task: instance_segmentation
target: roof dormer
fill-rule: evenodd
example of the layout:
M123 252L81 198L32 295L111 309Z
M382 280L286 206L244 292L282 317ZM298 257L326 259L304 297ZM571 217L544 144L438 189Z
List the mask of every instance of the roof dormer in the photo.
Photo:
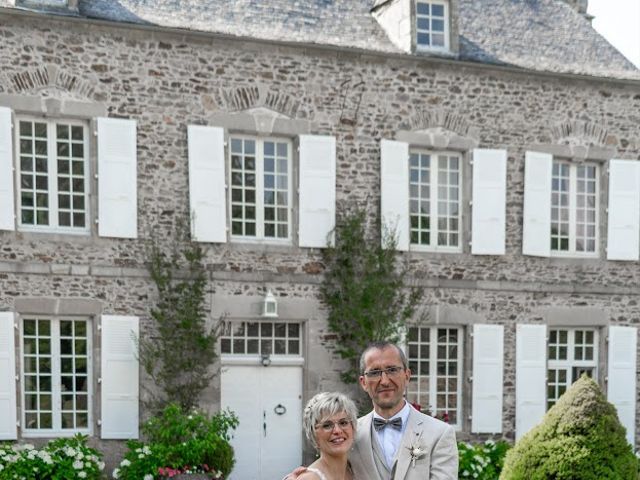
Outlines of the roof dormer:
M458 0L377 0L371 11L375 19L382 27L393 44L406 53L423 53L449 56L456 55L458 51Z

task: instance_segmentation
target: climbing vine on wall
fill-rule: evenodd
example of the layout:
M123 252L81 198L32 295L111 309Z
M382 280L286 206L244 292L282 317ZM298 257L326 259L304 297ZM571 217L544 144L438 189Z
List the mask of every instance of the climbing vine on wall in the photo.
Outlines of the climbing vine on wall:
M387 233L381 242L367 235L366 214L362 209L355 209L342 215L335 229L335 246L327 248L324 252L326 271L321 289L323 301L327 305L329 330L336 336L336 352L349 362L349 369L342 373L342 380L346 383L354 383L359 376L358 363L360 354L369 342L383 340L398 341L402 334L406 321L413 316L421 296L421 290L414 288L409 288L406 283L407 266L395 249L396 243L394 232Z

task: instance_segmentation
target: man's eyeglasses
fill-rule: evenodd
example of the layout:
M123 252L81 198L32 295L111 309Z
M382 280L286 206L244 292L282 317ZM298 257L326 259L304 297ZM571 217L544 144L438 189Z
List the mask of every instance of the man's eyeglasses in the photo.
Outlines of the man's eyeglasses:
M335 422L331 421L327 421L317 424L316 427L321 429L325 432L332 432L336 425L343 431L352 426L352 422L347 418L343 418Z
M394 376L403 371L405 371L403 367L396 366L392 366L384 369L377 369L366 371L365 370L364 374L367 378L372 379L381 378L383 373L385 373L389 376Z

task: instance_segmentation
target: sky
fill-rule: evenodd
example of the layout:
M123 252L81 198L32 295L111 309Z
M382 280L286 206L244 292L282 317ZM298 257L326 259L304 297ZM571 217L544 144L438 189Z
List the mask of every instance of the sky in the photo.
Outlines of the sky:
M640 0L589 0L588 13L595 16L592 25L600 33L614 46L640 69Z

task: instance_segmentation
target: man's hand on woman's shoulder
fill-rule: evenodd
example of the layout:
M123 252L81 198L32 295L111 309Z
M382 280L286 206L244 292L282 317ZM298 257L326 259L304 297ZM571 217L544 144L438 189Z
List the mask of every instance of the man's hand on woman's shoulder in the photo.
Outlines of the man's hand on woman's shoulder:
M298 467L292 472L286 475L283 479L284 480L296 480L299 476L305 472L306 472L307 468L303 466L299 466L301 467Z

